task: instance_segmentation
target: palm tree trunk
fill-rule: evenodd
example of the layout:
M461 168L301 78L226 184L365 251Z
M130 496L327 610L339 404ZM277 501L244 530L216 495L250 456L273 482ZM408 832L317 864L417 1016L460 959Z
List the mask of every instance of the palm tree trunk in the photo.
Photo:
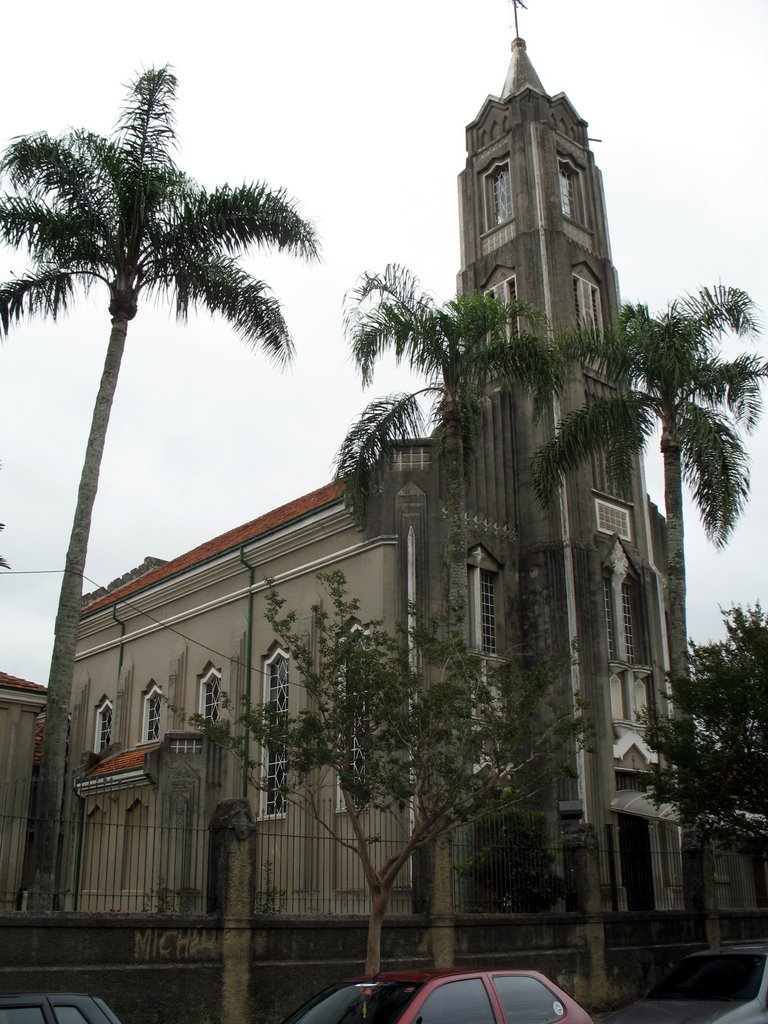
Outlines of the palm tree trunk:
M76 508L64 570L55 625L55 633L49 677L44 736L37 793L33 850L30 908L34 910L55 910L61 810L66 767L70 706L78 628L82 602L83 578L91 521L108 425L127 333L127 319L113 318L106 359L95 404L78 493Z
M448 608L449 620L452 628L459 627L466 639L468 630L467 615L467 541L465 469L460 425L456 416L456 422L451 418L446 418L445 429L445 468L446 490L446 554L448 577Z
M673 680L688 673L688 648L686 602L686 586L681 456L679 443L667 427L662 432L661 449L663 457L665 492L665 509L667 524L667 565L670 674Z

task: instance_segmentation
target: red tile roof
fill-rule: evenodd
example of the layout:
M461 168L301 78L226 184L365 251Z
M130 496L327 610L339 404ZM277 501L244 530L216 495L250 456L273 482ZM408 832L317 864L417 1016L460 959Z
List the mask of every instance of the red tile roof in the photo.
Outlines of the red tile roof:
M85 774L87 778L120 773L131 770L143 768L145 763L146 754L157 749L158 745L124 751L107 758L96 765Z
M121 587L88 605L83 610L82 615L86 616L181 572L251 541L264 534L338 501L343 493L343 483L331 483L294 500L204 543Z
M27 680L16 677L4 672L0 672L0 686L20 690L28 690L38 692L47 692L47 687Z

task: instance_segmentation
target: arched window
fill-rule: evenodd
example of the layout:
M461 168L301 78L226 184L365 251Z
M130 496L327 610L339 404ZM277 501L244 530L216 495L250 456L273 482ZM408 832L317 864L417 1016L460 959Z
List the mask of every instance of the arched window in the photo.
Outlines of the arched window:
M154 742L160 739L162 700L162 689L152 680L144 697L143 710L142 742Z
M286 801L283 789L287 773L286 754L284 748L265 748L263 761L264 779L263 798L262 803L263 815L272 816L284 814L286 810ZM264 702L271 705L277 713L287 715L289 704L289 659L287 653L278 649L264 662Z
M113 708L112 703L105 695L98 705L96 711L96 719L94 749L96 752L100 752L109 746L112 740Z
M509 163L505 162L495 165L485 177L486 230L490 230L510 219L513 213L510 170Z
M200 714L205 720L215 724L219 722L221 715L221 698L222 694L221 683L221 670L210 664L199 678L200 692Z

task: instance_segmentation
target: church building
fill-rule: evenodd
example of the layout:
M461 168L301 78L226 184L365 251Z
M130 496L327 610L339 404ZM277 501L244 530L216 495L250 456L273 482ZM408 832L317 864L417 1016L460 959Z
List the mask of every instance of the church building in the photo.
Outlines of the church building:
M340 568L361 605L363 621L405 622L410 601L429 616L441 608L444 591L444 478L430 437L402 444L359 527L344 505L343 485L331 483L163 563L146 564L140 573L86 600L82 612L72 706L69 799L83 826L64 843L70 901L86 909L142 909L147 883L138 879L145 825L159 816L175 826L178 843L165 843L155 880L194 903L205 887L194 867L204 859L205 837L196 831L223 797L248 796L265 844L262 861L277 867L280 834L295 827L285 802L250 786L235 758L190 732L176 708L216 721L227 711L221 700L269 700L296 709L301 695L286 652L280 649L263 614L268 579L302 617L321 596L316 573ZM567 393L540 422L533 419L529 398L511 389L491 389L484 400L482 435L467 491L468 522L467 571L472 646L490 662L514 652L533 662L540 653L579 654L561 680L565 694L581 693L588 702L596 733L592 750L574 753L574 778L561 781L543 806L552 837L580 823L590 824L615 853L613 897L630 909L679 906L681 880L655 852L678 848L678 826L648 801L637 775L654 763L637 718L665 685L666 653L664 522L648 499L639 463L631 495L615 493L599 457L569 477L554 511L542 511L531 490L530 457L550 437L559 416L599 396L607 385L585 366L570 381ZM459 178L461 233L459 292L492 292L505 301L521 299L545 313L555 333L584 321L598 327L615 321L621 301L611 255L602 181L590 147L586 123L564 93L548 94L534 69L522 39L516 37L501 94L488 96L466 131L467 159ZM279 893L319 891L311 847ZM349 881L350 866L336 863L336 910L357 910L358 888ZM99 826L109 824L120 836L108 858L102 855ZM267 750L260 770L279 776L281 761ZM400 899L408 903L406 872Z

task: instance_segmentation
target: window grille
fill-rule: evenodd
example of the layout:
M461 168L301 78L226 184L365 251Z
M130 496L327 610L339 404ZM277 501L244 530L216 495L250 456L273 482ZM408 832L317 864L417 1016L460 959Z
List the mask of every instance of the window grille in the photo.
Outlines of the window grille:
M492 187L494 222L497 226L512 217L512 204L511 187L509 166L505 165L496 169L492 175Z
M636 661L633 625L631 585L625 582L621 588L621 600L626 662L634 665Z
M616 642L613 618L613 591L611 580L607 577L603 577L603 582L604 604L607 635L608 654L610 660L615 660L616 656Z
M576 173L569 163L561 162L559 166L560 199L562 212L569 218L576 219L576 200L575 183Z
M480 570L481 610L481 647L484 654L496 654L497 646L496 627L495 592L495 574L485 570Z
M286 780L287 767L285 750L281 748L268 748L265 769L266 774L265 811L266 815L277 815L285 813L285 796L282 790ZM279 714L288 714L289 683L289 669L287 656L278 653L268 664L268 700Z
M109 746L111 742L112 727L113 721L113 710L111 702L105 698L96 711L96 726L95 749L98 753Z
M146 698L145 709L145 741L155 741L159 739L160 735L161 701L161 695L159 689L155 688Z
M221 675L219 671L211 668L201 682L202 689L201 700L201 712L204 719L214 724L219 723L221 711Z
M599 531L612 534L616 534L623 539L631 541L630 519L627 510L600 500L596 500L596 507L597 527Z

